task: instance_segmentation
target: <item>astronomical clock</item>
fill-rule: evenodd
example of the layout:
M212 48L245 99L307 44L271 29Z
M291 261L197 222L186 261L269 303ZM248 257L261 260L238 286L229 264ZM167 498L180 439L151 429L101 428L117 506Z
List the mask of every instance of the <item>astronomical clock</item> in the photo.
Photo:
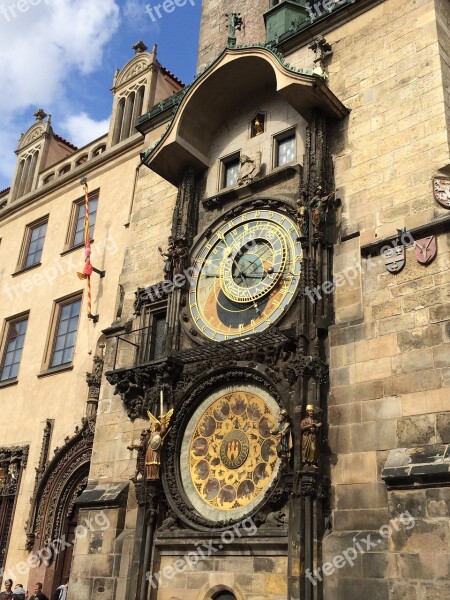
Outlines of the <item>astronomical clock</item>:
M284 214L270 210L249 210L215 228L212 234L207 239L204 234L193 249L192 266L193 270L192 281L189 291L189 307L191 318L199 332L211 340L222 341L265 331L272 325L278 322L293 301L301 273L302 252L298 231L292 219Z

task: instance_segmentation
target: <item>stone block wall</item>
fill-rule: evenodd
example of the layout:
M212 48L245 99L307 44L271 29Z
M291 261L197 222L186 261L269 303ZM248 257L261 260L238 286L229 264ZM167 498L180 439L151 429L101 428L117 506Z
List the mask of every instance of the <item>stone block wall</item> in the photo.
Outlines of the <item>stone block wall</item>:
M184 600L209 600L216 592L227 589L232 590L239 600L285 600L287 592L287 558L283 557L249 556L216 556L207 560L201 561L191 568L187 568L182 572L176 573L169 579L162 578L158 591L154 596L155 600L169 600L174 597L178 597ZM184 561L184 556L162 556L159 573L163 573L166 568L168 575L172 573L171 569L177 560Z
M198 56L198 71L200 71L220 54L226 46L229 33L228 25L230 13L234 10L241 13L244 18L244 26L241 32L237 32L237 44L250 44L265 41L265 28L263 14L269 7L269 0L241 0L233 6L227 0L203 1Z

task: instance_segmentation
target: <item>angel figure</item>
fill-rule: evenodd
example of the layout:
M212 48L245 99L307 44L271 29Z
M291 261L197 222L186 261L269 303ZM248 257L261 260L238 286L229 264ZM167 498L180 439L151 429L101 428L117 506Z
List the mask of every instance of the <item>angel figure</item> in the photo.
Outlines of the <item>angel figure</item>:
M163 442L169 430L170 421L173 414L173 408L164 415L161 415L159 420L149 411L147 413L151 422L149 435L147 441L147 446L145 462L146 470L146 480L158 480L160 477L160 455Z

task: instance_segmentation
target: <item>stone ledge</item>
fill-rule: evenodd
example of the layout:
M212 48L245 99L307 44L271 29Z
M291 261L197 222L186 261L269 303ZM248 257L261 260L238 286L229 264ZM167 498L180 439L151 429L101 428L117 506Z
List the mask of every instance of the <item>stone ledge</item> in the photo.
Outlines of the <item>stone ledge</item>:
M382 472L382 478L389 489L399 489L425 487L432 485L440 485L443 483L450 483L450 444L438 444L411 448L401 448L390 450L389 454Z

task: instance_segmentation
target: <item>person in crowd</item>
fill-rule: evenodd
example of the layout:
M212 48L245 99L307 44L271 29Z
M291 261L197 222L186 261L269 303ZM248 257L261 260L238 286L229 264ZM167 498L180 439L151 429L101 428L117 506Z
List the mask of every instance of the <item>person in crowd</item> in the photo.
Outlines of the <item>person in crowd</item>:
M48 598L42 591L42 583L38 582L37 582L34 587L34 592L32 596L31 596L29 600L48 600Z
M27 594L22 584L19 583L14 586L13 595L14 600L26 600L26 596Z
M66 579L65 583L57 588L52 598L52 600L67 600L68 592L68 582Z
M1 592L0 595L0 600L14 600L14 596L12 590L13 581L10 579L6 579L5 582L5 591Z

